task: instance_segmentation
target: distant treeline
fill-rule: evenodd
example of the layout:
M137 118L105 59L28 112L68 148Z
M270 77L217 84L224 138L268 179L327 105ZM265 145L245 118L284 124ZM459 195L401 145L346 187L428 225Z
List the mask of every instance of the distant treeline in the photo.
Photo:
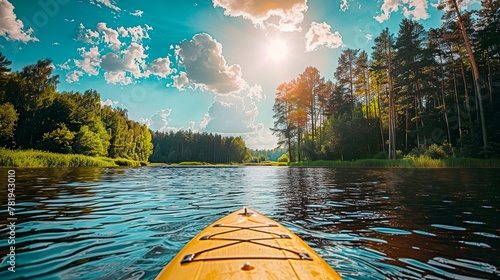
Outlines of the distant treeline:
M240 137L224 137L218 134L199 133L195 133L191 131L180 131L176 132L154 132L153 137L154 151L150 159L151 162L173 163L188 162L226 163L235 162L239 163L247 160L251 157L249 149L246 146L244 140Z
M274 161L278 161L282 156L288 152L286 148L276 148L274 149L265 149L261 150L255 149L250 150L252 157L251 161L253 162Z
M55 88L59 82L58 75L52 75L53 68L51 60L47 59L25 67L19 72L11 73L8 67L11 63L0 52L0 146L12 149L35 149L67 154L72 153L93 156L99 156L128 159L140 161L147 161L153 150L151 133L147 127L136 122L128 119L126 110L102 107L100 96L95 90L89 90L83 93L71 92L58 93Z

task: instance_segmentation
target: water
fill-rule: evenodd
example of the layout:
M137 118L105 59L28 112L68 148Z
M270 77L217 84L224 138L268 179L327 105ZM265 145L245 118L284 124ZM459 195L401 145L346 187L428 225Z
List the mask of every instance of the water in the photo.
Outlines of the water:
M194 235L217 219L243 206L248 206L280 222L300 236L346 279L496 279L500 278L499 265L500 233L499 220L500 173L498 169L353 169L329 168L249 167L145 167L141 168L116 168L16 169L16 260L16 273L8 271L9 264L4 256L0 265L0 279L152 279ZM0 219L7 222L7 190L3 186L0 192L2 199ZM2 226L0 256L8 254L7 242L8 228ZM7 182L7 169L0 169L0 180Z

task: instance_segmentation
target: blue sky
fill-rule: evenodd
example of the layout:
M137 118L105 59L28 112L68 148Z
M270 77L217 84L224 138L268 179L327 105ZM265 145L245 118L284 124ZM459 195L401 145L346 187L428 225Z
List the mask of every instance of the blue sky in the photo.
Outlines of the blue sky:
M59 91L81 91L95 88L101 95L103 104L127 109L131 119L147 124L152 130L175 131L180 129L242 136L249 148L275 148L276 140L269 128L273 126L272 109L277 86L296 77L308 66L317 67L325 79L332 79L340 52L345 48L364 49L370 53L374 38L387 26L393 33L397 33L400 21L405 17L419 21L427 28L440 26L442 13L435 8L439 0L276 0L272 1L254 0L194 0L172 1L88 0L0 0L0 51L10 60L14 71L45 57L52 59L56 74L60 75ZM462 8L477 8L479 0L465 0Z

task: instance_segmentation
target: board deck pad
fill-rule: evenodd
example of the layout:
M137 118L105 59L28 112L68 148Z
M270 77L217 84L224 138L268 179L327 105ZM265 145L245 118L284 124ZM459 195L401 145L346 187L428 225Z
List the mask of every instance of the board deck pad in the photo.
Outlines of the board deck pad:
M217 221L206 228L190 241L171 261L155 279L293 279L341 279L338 273L332 268L311 248L300 238L280 224L249 208L243 208Z

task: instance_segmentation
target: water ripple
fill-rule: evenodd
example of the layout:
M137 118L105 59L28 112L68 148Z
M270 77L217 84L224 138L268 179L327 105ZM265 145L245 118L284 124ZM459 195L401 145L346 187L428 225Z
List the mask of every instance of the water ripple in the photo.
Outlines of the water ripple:
M241 207L248 206L278 221L301 237L346 279L494 279L498 277L500 238L497 234L498 188L491 184L483 184L484 180L499 180L497 173L486 170L414 170L411 174L389 169L287 168L259 167L219 167L177 168L150 167L146 168L91 168L18 170L20 187L16 194L18 209L16 248L16 278L50 279L152 279L194 235L216 220ZM8 261L3 257L0 267L0 279L14 279L12 274L7 274ZM1 228L0 233L5 236L9 229ZM458 199L457 193L469 198L465 200ZM5 190L0 189L0 195L5 195Z

